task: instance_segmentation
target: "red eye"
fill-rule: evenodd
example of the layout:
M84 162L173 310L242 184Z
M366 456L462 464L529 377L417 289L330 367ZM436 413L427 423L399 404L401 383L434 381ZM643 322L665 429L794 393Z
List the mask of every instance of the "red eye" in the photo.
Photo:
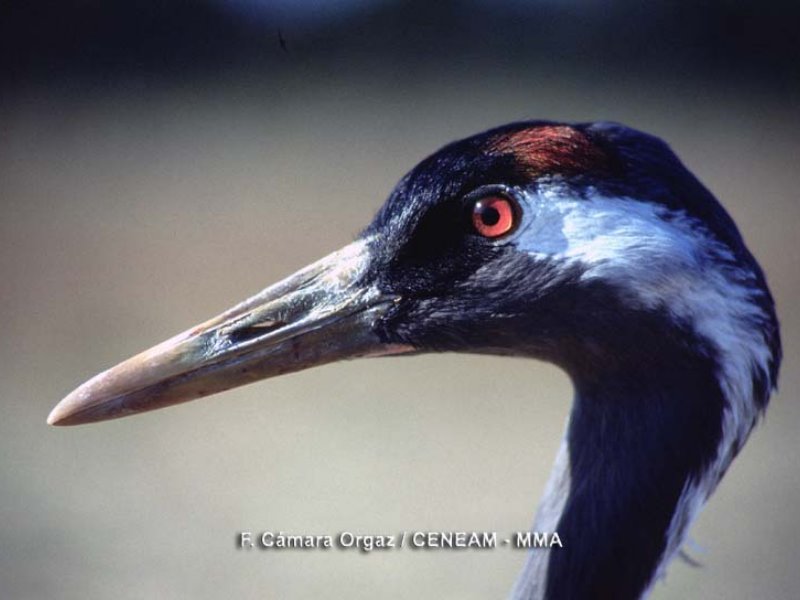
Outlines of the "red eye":
M498 238L512 231L518 223L518 209L512 201L504 197L496 196L488 196L475 202L472 213L472 222L475 229L479 234L487 238Z

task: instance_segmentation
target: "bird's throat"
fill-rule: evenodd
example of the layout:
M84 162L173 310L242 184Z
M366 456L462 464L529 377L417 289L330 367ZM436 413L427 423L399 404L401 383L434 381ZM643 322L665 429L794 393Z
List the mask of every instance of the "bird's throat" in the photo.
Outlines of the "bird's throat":
M683 514L686 504L682 497L693 482L716 475L708 471L716 456L722 437L723 394L716 379L712 359L696 356L691 359L676 356L657 373L626 371L626 375L576 384L576 396L566 434L534 525L534 531L557 531L564 547L533 550L516 589L514 598L561 600L593 598L623 600L641 598L684 535L693 514Z

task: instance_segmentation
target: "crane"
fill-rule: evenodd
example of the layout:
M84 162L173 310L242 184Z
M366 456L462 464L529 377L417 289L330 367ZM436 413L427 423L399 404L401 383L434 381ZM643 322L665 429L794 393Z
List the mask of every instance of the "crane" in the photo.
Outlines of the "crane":
M65 397L48 416L50 425L73 425L115 418L176 404L270 377L344 359L432 352L460 352L531 357L556 364L568 374L576 390L567 427L532 530L558 532L563 546L530 553L511 596L517 599L637 599L646 597L680 549L692 523L763 414L776 384L782 352L774 303L762 271L724 208L660 139L619 124L530 121L509 124L451 143L428 157L402 178L372 221L353 242L217 316L99 374Z

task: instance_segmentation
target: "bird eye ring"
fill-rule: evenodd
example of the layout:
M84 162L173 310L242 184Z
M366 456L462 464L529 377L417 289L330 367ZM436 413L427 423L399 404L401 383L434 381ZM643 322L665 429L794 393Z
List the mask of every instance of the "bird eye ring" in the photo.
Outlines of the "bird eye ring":
M520 211L518 204L507 197L491 195L480 198L474 202L472 209L472 224L476 232L485 238L494 239L499 238L512 232L518 226Z

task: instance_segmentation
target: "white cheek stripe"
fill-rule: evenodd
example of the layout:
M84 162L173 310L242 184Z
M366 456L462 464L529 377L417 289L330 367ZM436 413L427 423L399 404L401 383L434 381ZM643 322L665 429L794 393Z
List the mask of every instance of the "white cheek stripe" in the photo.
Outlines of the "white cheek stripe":
M753 375L759 371L768 377L771 351L760 326L768 320L756 301L764 293L754 286L755 274L736 266L731 251L708 232L699 221L681 212L671 212L663 206L628 198L609 198L590 191L584 198L575 198L556 184L523 194L527 219L513 241L519 249L532 255L583 266L585 279L602 279L626 290L633 301L639 301L643 307L667 310L678 320L689 324L714 347L720 362L718 377L727 402L723 416L722 437L715 460L700 478L688 482L681 496L667 535L667 545L655 579L662 576L667 565L679 549L690 525L732 461L736 450L745 442L759 415L758 405L753 397Z

